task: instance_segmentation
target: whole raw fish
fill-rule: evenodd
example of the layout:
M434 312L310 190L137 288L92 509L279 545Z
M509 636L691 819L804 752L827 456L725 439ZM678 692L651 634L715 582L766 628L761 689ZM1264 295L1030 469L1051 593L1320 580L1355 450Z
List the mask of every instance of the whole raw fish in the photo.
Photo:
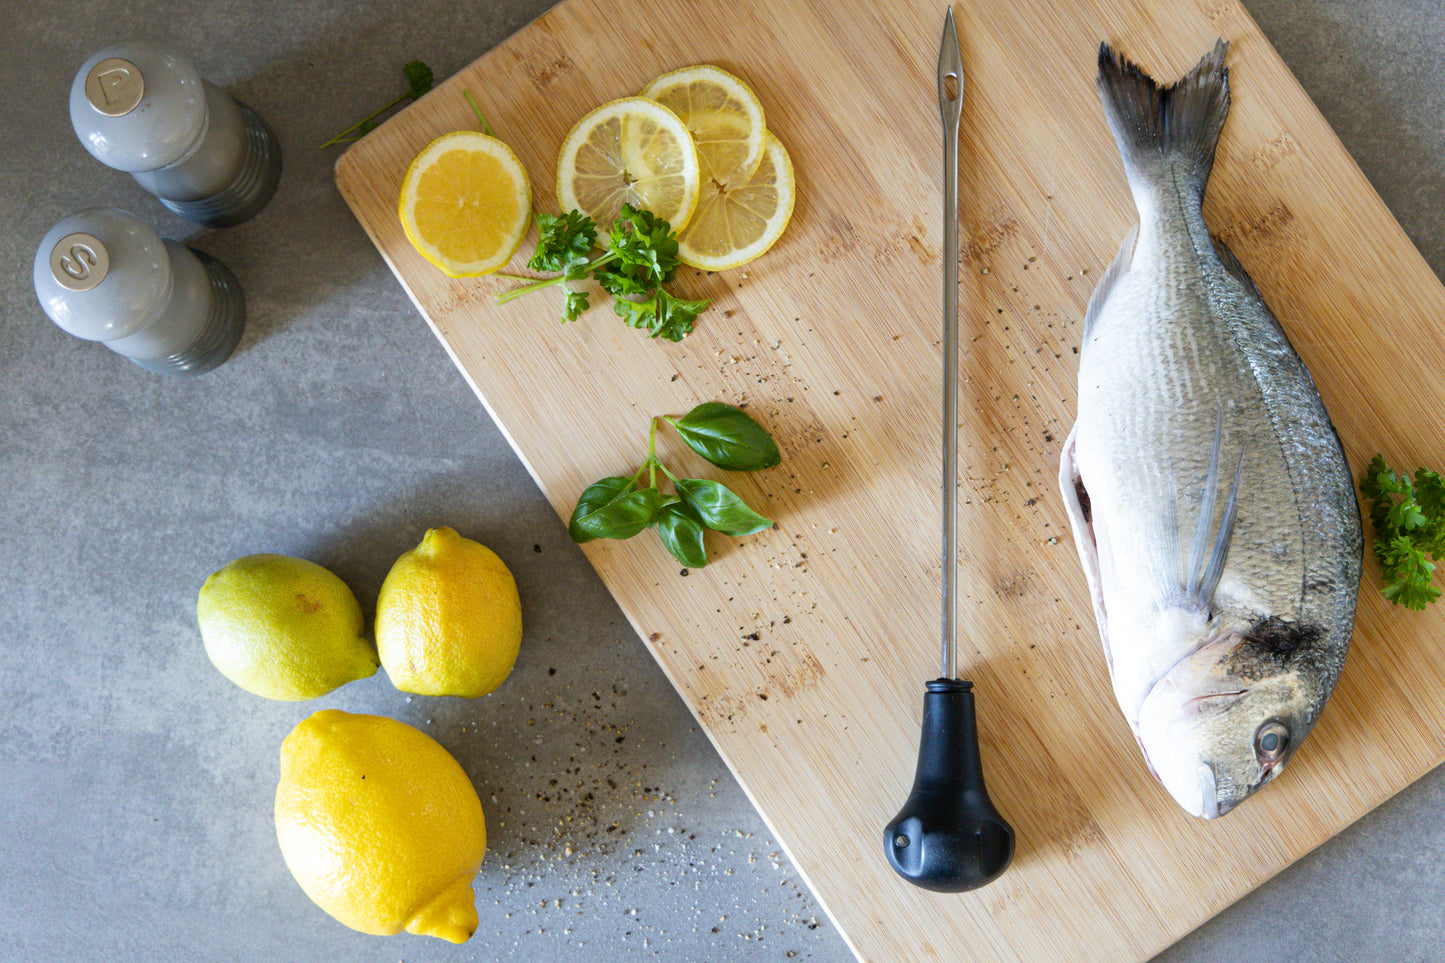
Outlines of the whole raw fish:
M1351 469L1312 378L1237 259L1208 233L1201 204L1230 101L1223 41L1175 85L1162 86L1102 44L1097 85L1140 217L1095 291L1086 312L1080 354L1078 417L1061 456L1060 484L1088 582L1117 700L1152 770L1182 808L1205 819L1223 815L1279 773L1319 718L1342 670L1353 628L1363 549L1360 518Z

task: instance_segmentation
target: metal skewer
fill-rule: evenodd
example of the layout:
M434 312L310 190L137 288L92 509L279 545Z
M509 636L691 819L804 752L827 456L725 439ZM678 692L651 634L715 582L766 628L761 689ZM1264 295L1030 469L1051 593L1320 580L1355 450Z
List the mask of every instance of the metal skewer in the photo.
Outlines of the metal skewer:
M943 392L942 549L942 678L957 679L956 560L957 517L958 285L959 203L957 194L959 134L964 79L959 46L951 6L947 11L937 70L938 98L944 136L943 193L943 311L942 320L944 371Z
M957 568L958 226L957 165L963 86L962 59L951 7L946 15L937 71L939 104L944 133L943 230L944 239L943 320L944 385L943 389L942 562L942 677L927 683L914 786L902 808L884 830L885 855L898 874L914 885L941 892L960 892L984 886L1004 872L1014 851L1014 831L992 805L984 787L971 682L957 679Z

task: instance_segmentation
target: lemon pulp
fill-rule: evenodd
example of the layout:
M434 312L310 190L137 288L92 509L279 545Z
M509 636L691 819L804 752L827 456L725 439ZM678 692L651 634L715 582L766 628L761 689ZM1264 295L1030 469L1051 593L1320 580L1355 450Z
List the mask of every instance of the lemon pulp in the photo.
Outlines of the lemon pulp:
M643 95L673 110L683 122L692 136L699 155L700 183L705 186L710 179L726 183L746 180L755 172L763 157L765 123L762 105L751 89L740 79L714 65L700 64L672 71L656 78L643 91Z
M575 209L592 218L603 232L608 230L625 202L667 221L675 230L686 224L696 206L699 186L698 153L688 129L673 111L647 98L633 97L612 101L587 114L572 128L559 150L557 196L563 210Z
M416 156L403 178L399 202L399 215L405 234L419 253L452 277L477 276L495 271L507 263L518 248L530 225L531 191L527 174L512 149L498 139L475 131L457 131L435 139Z
M733 182L709 181L703 186L694 218L679 235L679 258L684 264L704 270L720 271L746 264L769 250L782 234L790 219L795 201L795 182L790 158L780 141L768 132L765 136L763 159L753 176Z

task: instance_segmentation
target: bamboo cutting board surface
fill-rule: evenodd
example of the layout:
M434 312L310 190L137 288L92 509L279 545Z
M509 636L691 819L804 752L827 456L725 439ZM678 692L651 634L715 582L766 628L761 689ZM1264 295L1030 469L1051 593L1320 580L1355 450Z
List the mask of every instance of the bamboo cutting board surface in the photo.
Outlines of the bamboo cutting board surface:
M1087 298L1135 216L1093 86L1096 46L1105 38L1164 80L1180 76L1221 36L1229 40L1234 99L1205 210L1253 275L1313 371L1357 472L1377 450L1410 466L1439 460L1417 440L1442 436L1441 406L1416 404L1418 391L1436 392L1445 292L1244 10L1235 0L974 0L956 8L967 78L961 142L961 665L975 685L990 795L1019 833L1014 865L995 885L967 895L930 895L898 881L883 859L881 828L903 801L912 777L924 681L937 675L941 188L934 72L943 5L912 0L689 0L659 4L566 0L356 145L336 165L341 193L562 518L593 479L632 472L645 454L648 418L716 399L744 405L782 442L784 464L763 474L723 476L662 433L663 461L728 482L778 524L757 537L713 540L713 564L684 574L653 537L586 544L584 551L860 959L1139 960L1154 954L1445 759L1445 664L1440 613L1412 615L1383 603L1369 561L1353 652L1325 717L1282 779L1224 819L1207 824L1183 814L1149 775L1115 703L1054 475L1073 416L1079 327ZM571 124L603 101L633 93L660 71L708 60L751 82L796 165L799 195L789 232L767 256L733 273L680 273L676 292L716 300L684 343L650 342L600 306L564 327L553 291L495 307L500 279L448 280L411 250L394 215L400 179L413 154L439 133L475 126L464 88L529 169L539 210L554 210L555 153Z

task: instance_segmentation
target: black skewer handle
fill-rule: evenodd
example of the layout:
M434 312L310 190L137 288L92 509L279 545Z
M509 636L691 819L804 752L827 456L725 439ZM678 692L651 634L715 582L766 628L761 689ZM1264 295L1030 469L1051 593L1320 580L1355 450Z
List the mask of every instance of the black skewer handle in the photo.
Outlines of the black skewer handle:
M980 757L972 682L941 678L927 682L916 775L911 791L901 810L884 828L884 848L890 864L899 875L919 887L940 892L963 892L983 886L1004 873L1014 853L1014 830L993 806L985 787Z

